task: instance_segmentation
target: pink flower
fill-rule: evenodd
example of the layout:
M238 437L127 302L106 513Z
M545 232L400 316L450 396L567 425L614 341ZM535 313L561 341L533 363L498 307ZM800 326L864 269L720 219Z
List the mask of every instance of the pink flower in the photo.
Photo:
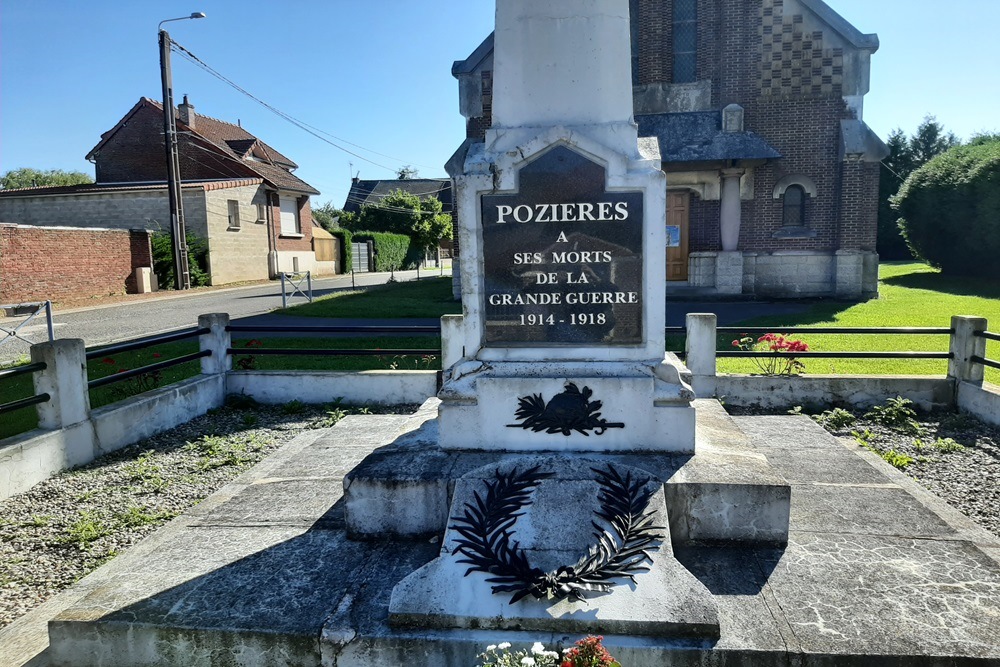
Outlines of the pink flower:
M115 364L115 360L113 358L107 357L103 359L101 363L108 365L113 365Z

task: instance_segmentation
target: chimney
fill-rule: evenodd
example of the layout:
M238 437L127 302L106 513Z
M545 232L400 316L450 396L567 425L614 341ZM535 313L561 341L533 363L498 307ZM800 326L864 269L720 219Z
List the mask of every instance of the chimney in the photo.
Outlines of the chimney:
M185 93L182 104L178 106L178 120L194 130L196 123L195 107L189 103L187 95Z
M352 184L356 184L359 183L359 179L360 180L358 176L354 176L353 178L352 176Z

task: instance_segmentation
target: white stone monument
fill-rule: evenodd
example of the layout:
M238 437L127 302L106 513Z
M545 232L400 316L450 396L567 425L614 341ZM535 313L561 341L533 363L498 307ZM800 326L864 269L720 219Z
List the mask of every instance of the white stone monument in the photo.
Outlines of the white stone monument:
M460 228L463 316L443 319L446 374L440 395L440 444L442 448L518 451L634 451L693 452L695 421L691 388L682 381L677 365L665 357L665 180L655 142L640 142L633 122L628 0L501 0L496 13L493 126L466 156L464 173L455 179Z

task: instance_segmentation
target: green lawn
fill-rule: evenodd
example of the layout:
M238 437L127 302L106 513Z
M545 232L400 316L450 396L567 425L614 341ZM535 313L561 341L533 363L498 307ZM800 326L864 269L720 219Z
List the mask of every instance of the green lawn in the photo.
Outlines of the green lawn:
M347 371L381 369L416 370L440 370L440 338L435 336L392 337L385 336L365 338L282 338L238 339L233 341L233 348L247 348L248 354L234 356L234 367L261 370L338 370ZM191 340L164 344L142 350L96 357L88 362L88 375L91 380L111 375L122 369L135 368L196 352L199 344ZM131 379L90 390L91 407L97 408L157 387L165 386L196 375L200 372L200 361L193 361L161 371L157 378ZM427 349L427 355L396 355L389 353L376 356L278 356L252 355L257 346L246 347L247 340L258 340L261 348L328 349ZM37 428L37 409L33 406L0 416L0 439ZM34 395L31 374L4 380L0 386L0 404Z
M281 314L316 317L347 318L437 318L443 315L461 313L461 304L453 299L451 277L438 277L410 282L389 284L356 291L336 293L316 300L312 303L300 305L277 311Z
M821 300L802 314L748 319L739 325L772 327L781 334L783 327L806 326L881 327L947 327L955 314L987 317L992 331L1000 331L1000 282L945 277L923 264L912 263L884 263L880 268L880 298L857 304ZM363 338L258 338L264 348L427 349L427 355L339 356L335 357L254 355L245 338L233 341L234 348L247 348L247 354L234 356L234 364L260 370L440 369L440 339L434 336L386 337ZM282 311L289 314L328 317L401 318L414 317L434 318L461 311L461 305L452 300L450 278L436 278L415 282L399 283L357 292L342 293ZM798 335L815 351L948 351L947 336ZM945 360L818 359L806 361L806 374L907 374L944 375L947 365ZM91 379L197 351L196 341L185 341L94 359L87 364ZM96 408L149 388L134 380L91 391L91 405ZM36 427L37 423L33 406L0 417L0 439ZM30 376L20 376L0 384L0 404L33 395ZM162 371L157 387L197 374L198 361ZM719 359L720 372L755 372L756 368L749 359ZM1000 360L1000 342L989 342L986 357ZM987 368L987 380L1000 384L1000 372ZM731 349L732 336L720 337L720 349ZM680 348L680 342L671 339L667 348Z
M1000 331L1000 282L946 277L923 263L885 263L880 268L879 298L862 303L820 302L802 314L752 318L740 325L773 327L779 334L782 327L805 326L878 327L949 327L951 315L970 315L988 318L990 331ZM809 335L792 337L804 340L814 351L948 351L948 336L898 335ZM944 375L948 366L945 360L818 359L806 361L806 374L897 374ZM719 359L719 371L740 373L755 372L752 361L742 359ZM1000 343L988 342L987 358L1000 359ZM987 380L1000 384L1000 372L987 368ZM732 349L730 336L720 339L720 349Z

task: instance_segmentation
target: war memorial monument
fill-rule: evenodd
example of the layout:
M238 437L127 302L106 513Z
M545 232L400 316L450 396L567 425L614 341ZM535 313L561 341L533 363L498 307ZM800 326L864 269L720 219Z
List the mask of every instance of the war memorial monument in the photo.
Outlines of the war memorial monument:
M216 665L377 667L420 666L472 667L487 644L568 646L586 634L601 634L617 659L628 667L671 665L1000 665L999 575L985 532L940 511L898 474L851 451L805 417L730 418L717 400L695 398L685 366L664 352L666 180L655 140L639 140L632 114L628 0L500 0L496 14L493 123L484 140L468 148L455 183L461 249L463 315L443 318L443 380L439 393L412 416L353 416L295 442L125 556L81 582L78 601L50 621L50 664L58 666Z

